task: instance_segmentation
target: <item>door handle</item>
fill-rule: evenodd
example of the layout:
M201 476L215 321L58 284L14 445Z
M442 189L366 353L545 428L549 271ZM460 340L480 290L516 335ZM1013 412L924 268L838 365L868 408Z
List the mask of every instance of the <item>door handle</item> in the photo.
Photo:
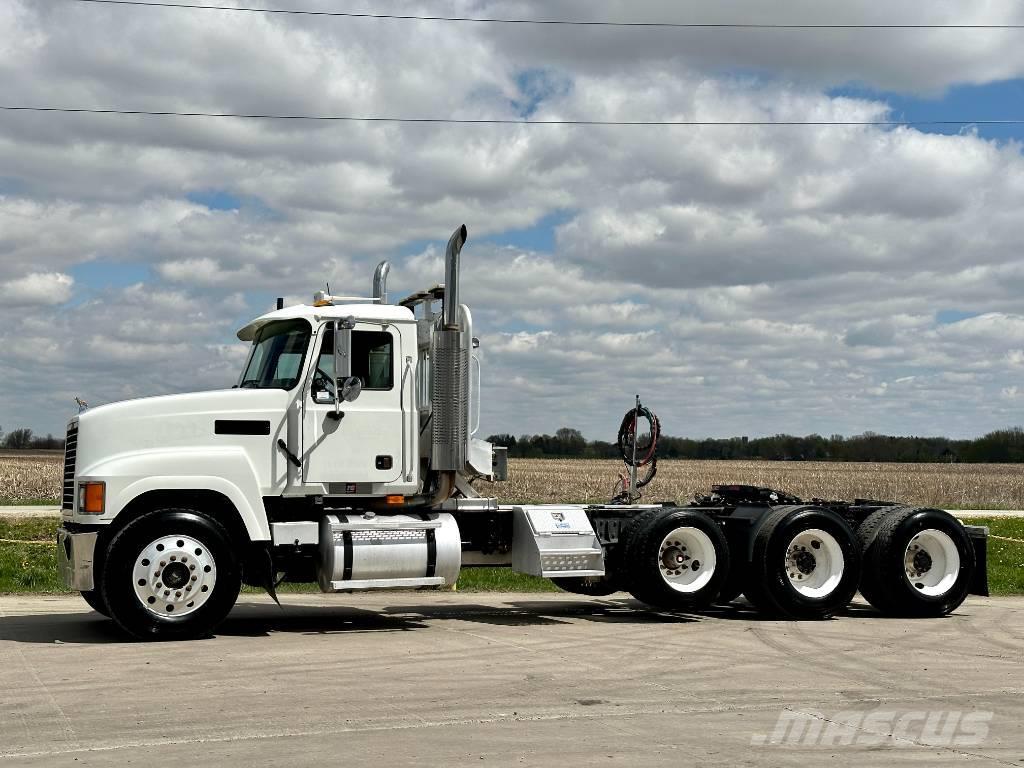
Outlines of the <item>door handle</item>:
M301 468L301 461L291 452L283 439L277 439L277 446L286 456L291 463L295 466Z

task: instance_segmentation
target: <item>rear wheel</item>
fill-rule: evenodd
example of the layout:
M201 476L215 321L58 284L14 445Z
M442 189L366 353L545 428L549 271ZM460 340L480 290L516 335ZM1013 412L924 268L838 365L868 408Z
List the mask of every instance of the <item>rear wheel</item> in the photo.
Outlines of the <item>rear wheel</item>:
M189 639L208 636L225 617L233 606L240 589L241 575L238 559L224 529L215 521L193 510L165 509L144 515L116 534L110 544L101 581L103 597L115 622L125 631L139 639Z
M716 598L728 575L730 562L727 542L719 524L705 513L687 509L667 509L645 518L625 543L624 566L629 590L636 599L654 606L672 610L691 610L706 607Z
M871 539L865 543L864 556L865 567L860 592L873 606L887 614L907 616L943 616L956 609L965 599L970 589L975 567L974 550L967 533L959 522L943 510L898 508L889 512L882 521Z
M770 513L757 530L753 544L751 561L743 594L759 609L767 614L810 619L826 618L849 603L857 588L860 572L860 552L853 532L843 518L831 511L819 508L787 506L777 509Z

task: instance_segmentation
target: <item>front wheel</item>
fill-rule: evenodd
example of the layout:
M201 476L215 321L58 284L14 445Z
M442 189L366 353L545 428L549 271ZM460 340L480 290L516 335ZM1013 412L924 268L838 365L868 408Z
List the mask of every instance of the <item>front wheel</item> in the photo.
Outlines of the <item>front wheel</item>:
M241 587L241 572L238 558L224 529L215 521L191 509L162 509L142 516L117 533L111 542L103 567L102 596L115 622L133 637L146 640L191 639L210 635L233 607Z

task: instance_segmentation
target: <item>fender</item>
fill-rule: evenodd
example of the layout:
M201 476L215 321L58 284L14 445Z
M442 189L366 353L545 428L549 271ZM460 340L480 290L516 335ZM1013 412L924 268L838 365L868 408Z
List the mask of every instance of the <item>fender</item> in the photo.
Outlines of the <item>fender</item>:
M270 540L270 533L256 472L244 450L238 446L204 447L179 447L167 450L150 450L120 454L89 467L77 477L81 481L95 480L106 482L105 512L95 520L99 523L109 523L133 500L147 492L167 490L207 490L220 493L229 499L237 511L252 541Z

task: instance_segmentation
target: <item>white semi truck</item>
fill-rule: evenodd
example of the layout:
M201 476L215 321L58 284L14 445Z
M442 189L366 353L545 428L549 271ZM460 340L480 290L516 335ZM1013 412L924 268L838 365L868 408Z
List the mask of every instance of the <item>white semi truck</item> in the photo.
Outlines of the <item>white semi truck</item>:
M694 611L744 595L762 612L796 618L824 618L843 608L858 590L883 613L936 616L955 610L970 592L986 594L985 529L965 527L945 512L869 501L807 503L773 490L725 485L687 505L635 503L635 496L604 505L504 505L476 493L473 479L505 480L505 451L476 437L480 410L480 370L470 309L459 300L459 258L468 233L463 225L447 243L445 282L390 305L387 294L388 263L377 266L370 298L317 295L311 305L283 307L257 318L237 332L252 347L238 382L232 389L129 400L84 411L68 424L58 561L65 583L129 634L140 639L193 638L210 634L232 609L243 583L265 588L274 596L279 581L316 582L324 592L451 587L465 567L506 567L553 580L568 591L595 596L624 590L657 609Z

